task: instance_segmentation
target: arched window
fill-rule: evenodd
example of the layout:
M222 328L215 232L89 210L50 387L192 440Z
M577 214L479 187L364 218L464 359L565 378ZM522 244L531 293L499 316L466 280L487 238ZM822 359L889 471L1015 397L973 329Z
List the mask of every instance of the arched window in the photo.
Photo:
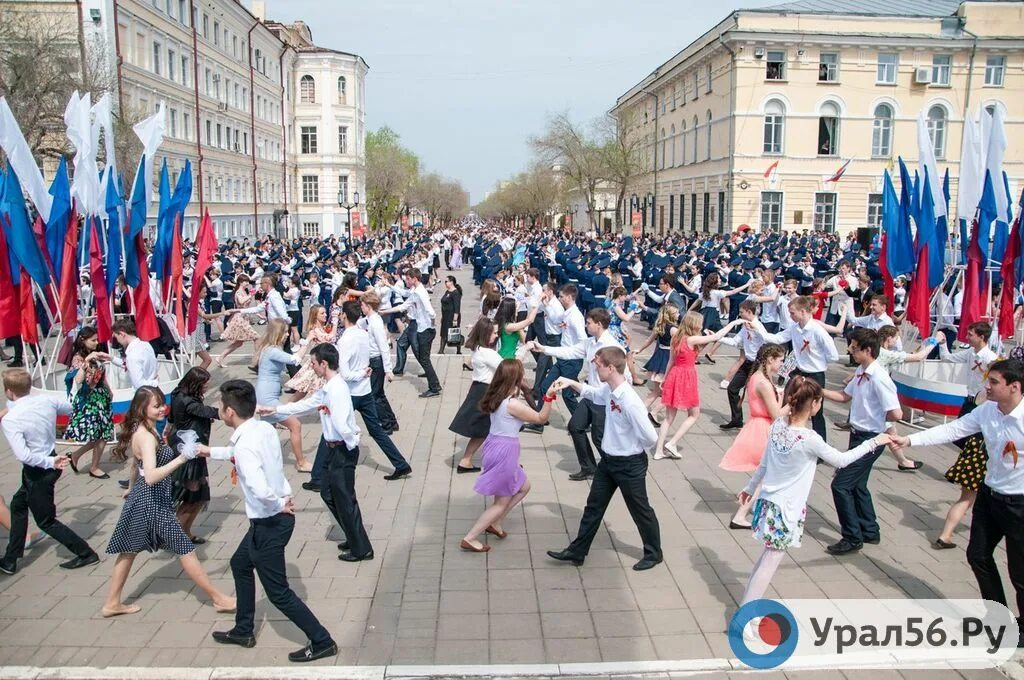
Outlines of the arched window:
M946 122L947 118L945 109L941 106L937 105L929 109L927 117L927 126L928 132L933 148L934 154L937 159L945 158Z
M685 121L681 123L679 138L680 142L680 153L679 157L681 166L686 164L686 145L687 131L685 125Z
M676 167L676 128L674 124L673 124L670 131L671 135L670 141L671 147L671 160L670 167Z
M785 115L785 108L781 101L773 99L765 104L763 146L763 153L770 154L783 154L783 142Z
M822 156L835 156L839 154L840 111L837 105L832 102L827 102L821 106L819 114L818 145L817 155Z
M711 160L712 140L712 114L710 110L707 110L706 115L706 147L705 156L706 160Z
M694 141L692 150L691 163L698 163L698 153L699 131L699 121L696 115L694 116L692 124L693 124L693 131Z
M311 75L304 75L300 80L300 103L315 103L316 99L315 86L315 81Z
M337 81L338 95L338 104L345 104L347 95L347 82L345 76L340 76Z
M872 144L872 157L890 157L892 149L893 110L891 106L885 103L877 105L873 113Z
M661 133L660 150L659 157L660 169L665 169L666 165L667 147L667 143L666 132L665 128L661 128Z

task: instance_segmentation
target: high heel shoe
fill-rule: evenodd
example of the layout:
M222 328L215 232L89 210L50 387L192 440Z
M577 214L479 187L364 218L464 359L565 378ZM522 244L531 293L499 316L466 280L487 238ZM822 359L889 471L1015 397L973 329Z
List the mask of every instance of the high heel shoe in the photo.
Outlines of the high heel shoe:
M466 551L480 553L485 553L491 551L491 546L487 544L482 544L480 548L475 547L470 543L463 538L460 543L460 548Z

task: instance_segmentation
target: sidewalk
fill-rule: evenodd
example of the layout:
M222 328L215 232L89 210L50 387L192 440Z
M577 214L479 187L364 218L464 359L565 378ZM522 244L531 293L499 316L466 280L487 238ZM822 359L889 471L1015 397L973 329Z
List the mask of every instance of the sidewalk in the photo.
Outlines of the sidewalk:
M635 675L640 667L600 670L553 664L707 659L714 677L735 677L725 629L761 547L746 533L726 528L745 475L720 471L717 464L734 435L718 430L728 413L725 392L717 386L735 353L726 347L715 366L699 366L703 403L701 419L680 445L684 460L652 461L648 492L661 524L666 563L645 573L630 570L642 554L635 529L622 501L614 500L584 568L551 562L544 551L563 548L576 531L589 486L566 478L577 467L571 443L564 429L564 404L543 435L522 435L522 461L534 490L506 521L507 540L488 539L494 549L486 555L461 552L458 541L485 505L472 490L474 475L456 475L453 469L465 443L446 429L471 382L458 357L450 354L433 359L445 391L440 398L418 399L425 386L413 358L405 375L387 388L402 425L394 439L415 469L412 477L396 482L383 481L391 466L367 437L355 484L377 559L352 565L336 560L338 535L318 495L302 490L282 433L288 477L296 494L297 524L288 552L291 583L337 639L340 654L314 666L368 666L360 677L402 677L406 665L548 664L534 671L540 675ZM14 577L0 577L0 666L0 677L13 677L11 666L35 668L18 677L42 677L37 669L132 667L134 678L171 676L167 668L195 668L199 677L266 677L256 667L276 667L272 677L288 677L286 654L306 642L259 593L256 649L227 648L211 641L210 631L230 628L232 616L217 615L182 572L178 560L164 554L139 556L125 593L143 609L139 615L110 620L99 617L113 561L108 555L96 566L68 574L56 566L66 556L48 540L28 552ZM790 553L766 597L796 598L923 597L977 597L977 587L965 559L966 529L957 533L957 550L933 551L929 546L958 490L942 478L956 451L946 447L915 451L926 466L915 474L901 473L888 454L878 461L871 481L883 542L839 559L823 551L838 535L827 467L820 470L811 495L803 547ZM240 492L230 486L228 467L210 462L212 501L194 529L210 542L197 548L201 561L219 587L233 591L228 560L247 526ZM103 482L66 472L57 493L60 516L102 553L120 511L119 470L105 464L113 479ZM19 484L20 469L4 441L0 445L0 490L8 500ZM476 320L479 301L469 271L462 271L464 326ZM304 450L313 452L320 434L314 418L303 432ZM215 385L228 377L252 378L244 365L213 373ZM894 672L865 671L827 676L880 679ZM686 671L656 667L648 677L673 677ZM226 442L228 431L219 423L213 430L213 443ZM828 440L845 449L846 434L831 429ZM208 668L254 667L231 676ZM999 677L991 672L964 672L964 677ZM834 367L829 380L838 382L845 369ZM931 678L946 677L941 671L921 671ZM843 414L828 408L829 422ZM819 677L813 671L786 676Z

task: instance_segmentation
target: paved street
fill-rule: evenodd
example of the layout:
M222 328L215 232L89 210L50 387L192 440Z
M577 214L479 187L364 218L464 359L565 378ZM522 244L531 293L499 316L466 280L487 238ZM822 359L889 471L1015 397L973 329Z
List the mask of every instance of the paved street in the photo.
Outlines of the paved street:
M641 555L638 536L621 500L614 501L584 568L551 562L544 551L564 547L577 528L589 484L567 480L577 466L561 412L542 436L524 434L522 462L534 489L506 523L508 539L486 538L493 548L487 556L460 551L459 540L485 505L472 491L474 475L455 475L454 464L465 443L446 429L471 381L454 355L434 359L445 390L441 398L418 399L425 386L412 359L407 374L388 388L402 426L395 439L415 469L411 478L391 483L381 477L392 470L377 447L365 437L356 485L377 559L352 565L337 561L337 534L318 495L300 489L305 477L286 461L298 508L297 527L288 551L291 584L332 632L341 652L323 665L448 664L520 664L733 658L724 630L760 548L748 533L726 528L745 475L720 471L717 465L732 436L717 429L729 407L718 383L735 353L726 347L715 366L699 366L705 408L698 424L680 445L684 460L652 462L648 491L661 523L666 563L641 574L629 569ZM286 653L304 644L301 634L259 595L256 649L225 648L210 640L210 631L230 628L232 616L218 615L182 572L178 560L166 554L140 556L125 593L143 609L139 615L111 620L98 615L114 560L107 555L97 566L69 574L56 567L67 555L50 540L29 550L16 577L0 577L0 664L10 666L271 666L287 664ZM965 529L957 535L958 549L938 552L929 547L957 490L941 476L956 455L952 446L914 451L926 464L917 474L900 473L889 454L877 463L871 485L883 531L881 544L839 559L823 551L838 536L827 468L820 468L811 496L803 547L790 553L766 596L794 598L913 597L977 597L977 587L964 558ZM209 541L197 551L218 586L234 592L228 562L247 523L239 490L231 488L228 467L211 461L212 502L195 529ZM122 503L114 464L107 465L114 479L103 482L67 472L57 487L60 517L103 553ZM20 468L4 442L0 461L0 490L8 500L18 486ZM475 320L479 302L468 271L462 271L464 326ZM320 426L310 424L303 437L307 452L314 452ZM213 431L214 444L226 442L228 431L219 424ZM252 378L242 365L227 372L232 377ZM830 441L845 444L846 435L830 429ZM839 380L844 370L836 367L829 378ZM228 376L215 371L215 383Z

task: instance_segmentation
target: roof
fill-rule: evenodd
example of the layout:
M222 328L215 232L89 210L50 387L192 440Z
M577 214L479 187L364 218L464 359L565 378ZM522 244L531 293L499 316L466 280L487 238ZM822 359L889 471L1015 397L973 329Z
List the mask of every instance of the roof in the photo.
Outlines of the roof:
M759 8L747 9L742 11L772 13L819 14L922 17L944 17L954 15L963 0L798 0L791 2Z

